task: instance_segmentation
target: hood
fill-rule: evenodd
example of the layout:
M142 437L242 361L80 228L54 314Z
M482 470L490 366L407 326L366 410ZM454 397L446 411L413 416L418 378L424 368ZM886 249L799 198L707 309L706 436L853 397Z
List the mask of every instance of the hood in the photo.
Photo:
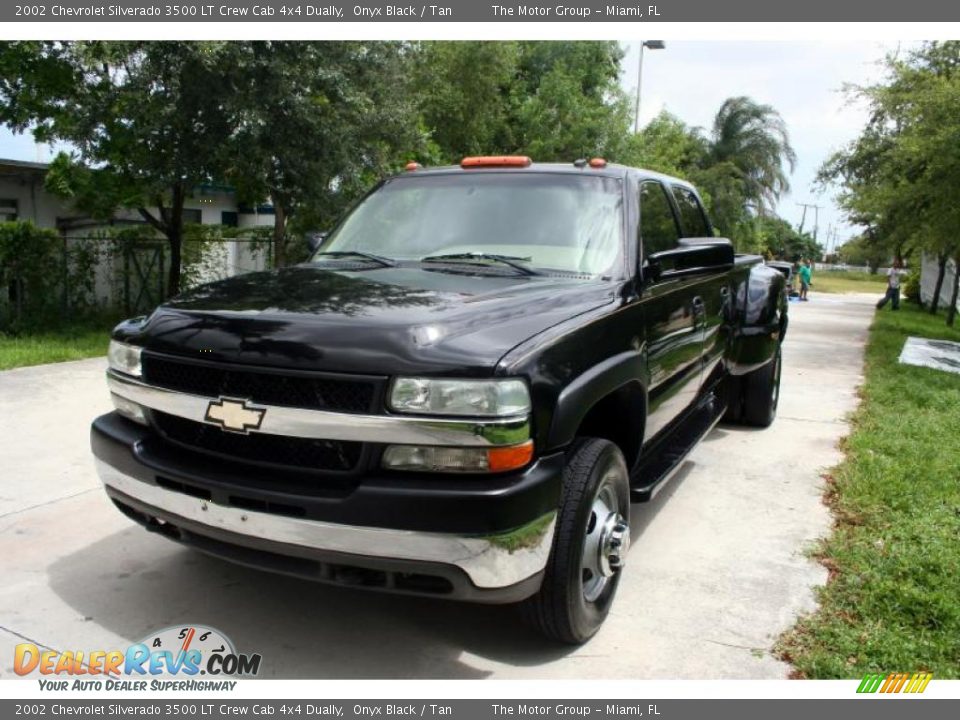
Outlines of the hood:
M617 285L608 281L564 277L467 274L407 267L347 271L304 265L273 271L246 274L195 288L160 306L143 323L124 323L114 336L159 352L255 365L385 375L408 373L489 375L506 351L563 320L613 301Z

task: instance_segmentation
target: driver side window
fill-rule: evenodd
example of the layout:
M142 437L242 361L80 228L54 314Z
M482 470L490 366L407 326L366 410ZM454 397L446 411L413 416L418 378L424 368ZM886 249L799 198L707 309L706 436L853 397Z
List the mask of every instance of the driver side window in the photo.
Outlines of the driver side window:
M662 184L656 181L643 182L640 188L640 221L639 226L640 240L644 258L649 257L651 254L676 247L679 240L680 234L672 208L665 189Z

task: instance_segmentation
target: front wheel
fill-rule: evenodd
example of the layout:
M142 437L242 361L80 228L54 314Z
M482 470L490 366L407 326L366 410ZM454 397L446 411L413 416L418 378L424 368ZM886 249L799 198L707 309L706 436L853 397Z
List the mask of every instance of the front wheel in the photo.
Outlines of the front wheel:
M539 630L550 638L569 644L581 644L595 634L607 616L617 589L630 541L629 511L630 507L628 473L623 454L614 443L602 439L580 439L571 449L564 472L562 495L551 554L540 591L526 602L525 609L528 617Z

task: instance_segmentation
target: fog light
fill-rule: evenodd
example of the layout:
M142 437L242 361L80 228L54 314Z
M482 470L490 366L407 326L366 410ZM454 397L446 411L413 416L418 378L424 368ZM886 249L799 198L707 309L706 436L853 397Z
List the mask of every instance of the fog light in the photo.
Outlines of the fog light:
M148 425L148 421L146 417L144 408L140 405L126 398L111 392L111 398L114 406L117 412L124 417L142 425Z
M520 468L528 464L533 457L533 441L528 441L519 445L494 448L452 448L444 447L396 445L387 447L383 453L382 466L388 469L411 471L476 473L495 472L503 472Z

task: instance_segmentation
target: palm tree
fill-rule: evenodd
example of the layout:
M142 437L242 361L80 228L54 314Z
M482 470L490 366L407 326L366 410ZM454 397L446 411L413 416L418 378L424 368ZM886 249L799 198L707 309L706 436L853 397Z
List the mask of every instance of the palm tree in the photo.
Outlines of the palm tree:
M729 163L735 167L742 179L745 194L749 203L761 214L766 209L772 209L781 195L790 189L785 164L793 171L797 157L790 144L786 124L780 115L772 106L760 104L745 96L726 99L715 117L709 143L709 160L711 165Z

